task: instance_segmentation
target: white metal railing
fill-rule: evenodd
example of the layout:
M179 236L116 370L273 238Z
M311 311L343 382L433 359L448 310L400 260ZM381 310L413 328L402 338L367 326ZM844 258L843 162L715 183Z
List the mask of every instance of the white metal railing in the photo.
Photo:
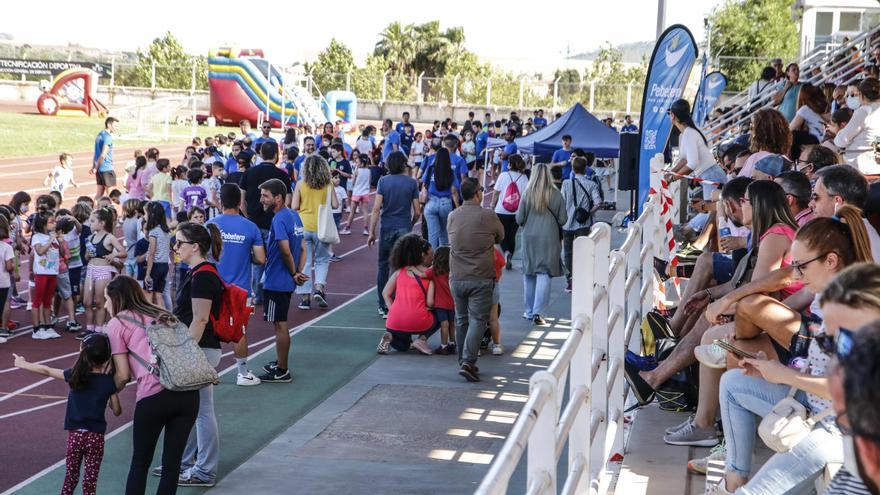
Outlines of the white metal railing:
M512 475L527 449L527 480L524 492L530 494L557 494L561 482L563 494L595 492L604 494L611 480L606 465L614 453L623 454L623 423L625 392L623 372L625 351L642 318L653 306L653 257L656 253L660 224L660 200L655 193L643 206L643 211L636 221L630 223L625 240L618 250L610 250L611 227L604 223L597 223L589 236L576 239L573 248L571 331L548 368L531 375L529 396L510 432L506 441L477 490L477 495L496 495L506 493ZM557 480L557 469L561 454L567 445L568 455L565 480Z

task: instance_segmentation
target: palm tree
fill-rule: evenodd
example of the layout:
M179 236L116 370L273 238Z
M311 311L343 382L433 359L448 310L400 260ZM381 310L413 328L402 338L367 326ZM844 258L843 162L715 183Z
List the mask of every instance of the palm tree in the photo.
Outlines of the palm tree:
M412 24L403 25L399 22L395 21L385 28L380 34L380 40L376 43L374 53L378 55L384 55L389 61L392 70L398 73L411 70L417 51L414 40L414 29Z

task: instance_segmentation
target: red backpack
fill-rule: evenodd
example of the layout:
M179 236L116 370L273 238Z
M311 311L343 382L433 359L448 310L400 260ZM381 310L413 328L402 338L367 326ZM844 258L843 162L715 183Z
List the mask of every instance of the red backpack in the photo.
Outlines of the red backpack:
M214 332L221 342L238 342L243 336L250 316L253 312L253 307L247 305L248 295L247 291L233 284L225 284L213 264L205 263L193 272L193 274L204 271L212 273L217 276L224 288L221 298L221 302L218 314L216 318L211 313L210 318Z
M502 207L509 212L515 213L518 209L521 198L521 194L515 179L511 181L506 188L502 202Z

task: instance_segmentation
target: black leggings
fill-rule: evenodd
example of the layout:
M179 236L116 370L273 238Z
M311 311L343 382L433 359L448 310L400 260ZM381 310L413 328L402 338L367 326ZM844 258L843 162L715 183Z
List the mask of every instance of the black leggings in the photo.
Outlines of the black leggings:
M199 391L177 392L164 390L156 394L137 401L133 422L133 453L126 486L126 495L144 495L148 473L160 433L164 430L164 438L162 458L162 474L156 495L172 495L176 494L179 475L179 468L186 443L197 416L199 407Z
M504 229L504 238L500 245L502 252L514 254L516 247L516 235L519 227L517 223L515 214L500 214L496 213Z

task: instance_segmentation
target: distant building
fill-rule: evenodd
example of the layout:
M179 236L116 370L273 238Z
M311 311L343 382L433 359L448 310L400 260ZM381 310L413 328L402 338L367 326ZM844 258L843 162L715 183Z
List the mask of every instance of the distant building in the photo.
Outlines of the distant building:
M797 0L792 8L795 18L800 18L800 56L802 57L816 47L828 44L839 44L844 37L852 38L880 24L880 4L875 0Z

